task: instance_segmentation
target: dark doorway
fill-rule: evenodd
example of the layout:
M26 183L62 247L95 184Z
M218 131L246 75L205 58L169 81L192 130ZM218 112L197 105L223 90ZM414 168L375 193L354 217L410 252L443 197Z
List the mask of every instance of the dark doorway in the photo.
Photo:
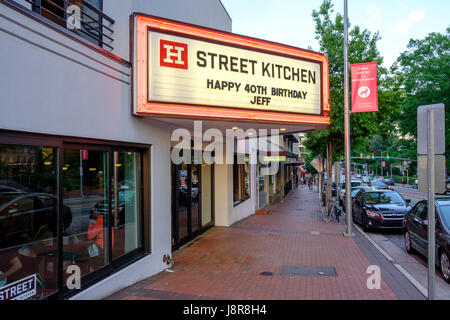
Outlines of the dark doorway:
M187 164L183 164L177 165L172 165L172 248L176 249L196 237L209 228L214 225L213 212L213 173L212 166L205 165ZM205 181L201 178L204 173Z

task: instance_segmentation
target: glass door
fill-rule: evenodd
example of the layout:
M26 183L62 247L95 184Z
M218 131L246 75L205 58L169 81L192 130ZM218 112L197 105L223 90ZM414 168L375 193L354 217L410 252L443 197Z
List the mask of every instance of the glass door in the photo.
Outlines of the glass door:
M191 170L190 168L191 174L190 194L191 196L190 207L191 233L198 231L200 228L200 219L199 215L201 211L200 210L201 189L200 186L200 177L201 165L191 165Z
M201 213L202 211L201 217L202 227L205 227L212 223L212 219L212 176L213 172L212 170L213 166L204 164L201 167Z
M174 172L175 176L174 194L175 200L174 213L174 217L173 222L175 227L176 226L174 234L175 237L174 242L177 242L181 239L187 237L188 233L188 215L189 197L190 199L189 193L187 171L188 173L188 165L184 164L175 166Z
M213 190L213 167L208 165L180 164L182 165L173 165L172 178L173 193L172 204L172 246L176 248L192 239L206 229L213 225L213 204L212 200Z

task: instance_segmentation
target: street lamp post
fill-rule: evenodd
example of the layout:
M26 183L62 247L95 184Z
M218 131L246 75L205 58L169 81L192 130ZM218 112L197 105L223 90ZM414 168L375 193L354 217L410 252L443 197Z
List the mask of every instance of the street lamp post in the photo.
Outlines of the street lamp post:
M352 229L352 220L351 193L350 166L350 122L349 99L349 76L348 53L348 4L347 0L344 0L344 118L345 136L345 169L346 173L345 178L345 194L346 196L344 200L346 205L346 231L343 236L354 236Z

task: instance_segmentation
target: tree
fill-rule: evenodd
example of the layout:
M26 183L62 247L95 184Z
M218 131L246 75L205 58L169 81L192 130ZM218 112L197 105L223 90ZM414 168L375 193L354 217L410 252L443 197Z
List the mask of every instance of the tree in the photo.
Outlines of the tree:
M407 50L400 55L396 62L396 74L401 79L401 83L405 92L404 100L401 106L401 113L398 119L399 127L403 135L412 135L416 140L417 136L417 106L424 105L442 103L445 105L446 147L447 169L450 167L450 64L450 27L447 27L446 34L434 33L430 33L425 39L419 40L411 39L407 47Z
M343 16L338 12L333 21L330 15L334 12L331 0L324 0L318 11L314 10L312 16L315 23L315 29L316 37L319 41L320 51L328 57L329 65L330 105L330 126L324 130L308 133L304 146L315 155L320 154L325 156L327 145L331 145L330 155L333 156L333 151L339 156L343 154L344 144L344 57L343 53L344 43L344 29ZM351 114L351 128L352 146L360 144L367 144L367 138L373 136L380 128L380 123L384 123L389 117L392 107L392 97L383 94L381 85L378 92L379 98L379 112ZM377 48L377 42L380 38L378 31L373 34L369 31L355 26L349 32L349 63L377 62L379 78L387 78L388 70L381 66L383 60Z

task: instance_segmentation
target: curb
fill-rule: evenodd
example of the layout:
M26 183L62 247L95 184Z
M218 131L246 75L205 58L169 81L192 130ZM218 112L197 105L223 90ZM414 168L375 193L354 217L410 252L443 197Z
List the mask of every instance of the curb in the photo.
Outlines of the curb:
M391 264L401 273L405 276L416 289L420 291L422 295L426 298L428 298L428 292L426 288L424 287L409 273L400 265L396 263L394 263L394 259L383 249L373 240L362 230L361 230L359 226L353 224L354 227L373 245Z

